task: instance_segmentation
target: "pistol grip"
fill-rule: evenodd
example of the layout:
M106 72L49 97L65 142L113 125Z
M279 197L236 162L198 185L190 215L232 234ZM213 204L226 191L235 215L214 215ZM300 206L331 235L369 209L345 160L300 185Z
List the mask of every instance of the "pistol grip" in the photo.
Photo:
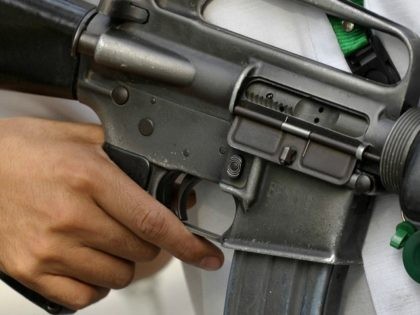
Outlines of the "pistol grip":
M150 168L150 164L147 159L141 156L125 150L115 146L108 143L105 143L103 147L104 151L107 153L111 160L134 181L140 186L144 189L147 189L149 178Z

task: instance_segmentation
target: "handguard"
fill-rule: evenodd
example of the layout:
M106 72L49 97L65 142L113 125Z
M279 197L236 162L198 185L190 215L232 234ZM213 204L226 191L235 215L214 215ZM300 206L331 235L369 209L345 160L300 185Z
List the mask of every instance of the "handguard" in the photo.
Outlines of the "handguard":
M327 304L333 272L328 265L347 265L360 262L360 249L367 226L372 195L385 189L400 195L403 210L411 220L420 220L420 200L417 195L418 133L420 125L418 80L420 76L420 39L413 32L351 3L334 0L300 1L319 8L331 15L396 37L404 43L409 55L409 68L398 84L385 85L340 71L208 24L201 16L207 0L102 0L97 10L76 14L79 27L72 29L72 47L55 42L60 48L67 47L59 62L72 65L63 75L68 81L45 79L37 68L7 65L3 62L22 52L22 46L7 36L0 36L0 48L6 39L9 50L0 49L0 87L66 97L74 97L94 110L102 121L106 134L105 151L129 176L169 208L182 220L187 220L186 197L199 180L213 181L236 199L237 211L232 226L221 236L189 224L192 231L241 252L267 255L267 261L277 261L291 269L297 262L302 269L313 270L304 290L315 290L313 306L321 299ZM32 8L49 11L51 2L68 9L79 2L67 0L0 0L0 21L6 11L15 15L24 12L33 18ZM228 314L242 314L233 303L225 309ZM9 24L1 23L0 34L10 33ZM326 264L318 268L314 262ZM68 31L63 36L69 41ZM296 296L306 293L298 290Z

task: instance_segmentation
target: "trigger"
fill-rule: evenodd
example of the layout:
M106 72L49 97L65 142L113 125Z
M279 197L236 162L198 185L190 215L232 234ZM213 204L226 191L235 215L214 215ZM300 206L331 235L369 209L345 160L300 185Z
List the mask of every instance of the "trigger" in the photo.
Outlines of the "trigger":
M175 213L181 221L187 221L188 219L187 213L189 197L193 189L200 181L200 179L191 175L186 175L182 181L179 187L178 194L178 201L175 206L175 209L173 209Z
M191 192L192 194L194 186L201 180L196 177L189 175L184 174L178 171L169 171L160 181L155 195L156 199L164 205L169 209L182 221L188 220L187 211L189 207Z

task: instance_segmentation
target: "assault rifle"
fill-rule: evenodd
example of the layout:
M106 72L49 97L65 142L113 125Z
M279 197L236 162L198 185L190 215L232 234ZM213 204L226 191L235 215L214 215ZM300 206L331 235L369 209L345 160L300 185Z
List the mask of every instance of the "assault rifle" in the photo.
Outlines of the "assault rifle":
M375 194L385 190L399 195L405 218L420 222L420 152L419 148L420 112L416 107L419 100L420 40L413 32L351 3L334 0L300 0L343 20L397 37L406 45L410 63L405 75L398 83L385 84L338 70L209 24L202 17L207 0L102 0L97 8L78 0L0 0L0 84L2 88L79 100L93 109L101 119L106 132L105 151L129 176L174 212L182 221L187 221L186 202L188 194L200 180L215 182L236 199L237 211L232 226L221 236L191 224L187 225L194 233L216 241L236 251L229 283L225 309L225 314L334 314L338 308L340 292L347 266L361 261L360 251L369 217L369 207ZM51 313L65 313L70 311L48 302L4 274L2 278ZM369 55L356 60L360 69L379 56ZM181 181L176 205L173 206L174 184Z

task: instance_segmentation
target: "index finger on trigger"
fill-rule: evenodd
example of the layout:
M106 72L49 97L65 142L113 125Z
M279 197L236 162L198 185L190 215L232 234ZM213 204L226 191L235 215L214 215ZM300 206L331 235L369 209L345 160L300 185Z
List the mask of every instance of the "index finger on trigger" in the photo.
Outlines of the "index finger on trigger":
M94 190L94 196L95 200L102 209L141 238L166 250L176 257L186 262L208 270L214 270L220 268L223 263L223 254L218 248L206 240L193 235L170 210L157 201L145 191L141 188L116 166L111 163L107 163L102 172L103 176L102 180L98 181L99 185Z

